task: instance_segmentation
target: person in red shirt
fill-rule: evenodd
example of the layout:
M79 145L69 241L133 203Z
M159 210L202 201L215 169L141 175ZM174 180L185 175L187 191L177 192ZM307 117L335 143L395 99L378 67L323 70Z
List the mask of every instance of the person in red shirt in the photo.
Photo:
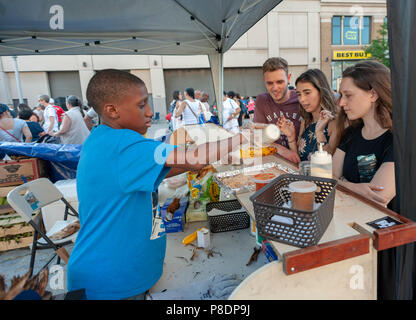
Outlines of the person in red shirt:
M49 103L50 101L50 105L51 103L53 107L56 111L58 119L58 124L60 125L62 121L62 115L66 112L59 106L55 105L55 103L54 99L50 98Z

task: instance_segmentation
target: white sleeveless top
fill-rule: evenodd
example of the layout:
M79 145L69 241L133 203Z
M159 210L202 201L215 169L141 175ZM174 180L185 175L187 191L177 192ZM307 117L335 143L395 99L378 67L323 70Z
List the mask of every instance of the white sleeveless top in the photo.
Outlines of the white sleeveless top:
M87 127L83 118L79 107L73 107L65 113L71 120L71 126L69 130L65 133L61 135L62 140L63 144L83 144L86 139L90 133Z
M200 114L200 101L198 100L194 100L196 101L192 102L188 100L184 100L187 104L183 112L183 118L182 120L184 125L198 124L198 120L197 118ZM190 109L191 107L192 109L195 114L195 116Z

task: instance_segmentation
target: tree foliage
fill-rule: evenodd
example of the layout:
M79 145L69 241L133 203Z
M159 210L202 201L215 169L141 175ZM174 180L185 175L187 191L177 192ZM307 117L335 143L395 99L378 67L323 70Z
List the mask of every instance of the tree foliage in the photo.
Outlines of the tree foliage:
M371 44L367 47L366 48L366 52L371 54L372 55L372 59L376 60L382 63L386 66L390 68L389 46L388 43L388 29L387 22L385 22L378 31L379 37L376 39L371 41Z

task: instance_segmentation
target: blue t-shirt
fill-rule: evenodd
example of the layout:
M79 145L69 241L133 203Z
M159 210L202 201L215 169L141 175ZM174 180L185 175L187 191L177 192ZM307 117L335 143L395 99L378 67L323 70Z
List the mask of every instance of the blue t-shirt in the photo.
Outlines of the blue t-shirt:
M151 193L156 190L171 168L164 167L166 159L175 146L166 144L145 138L140 134L128 129L114 129L104 125L99 125L91 133L84 143L77 171L77 189L81 227L68 263L68 291L86 288L86 299L121 299L142 293L151 288L158 280L162 274L166 245L166 236L150 241L152 226L152 200Z

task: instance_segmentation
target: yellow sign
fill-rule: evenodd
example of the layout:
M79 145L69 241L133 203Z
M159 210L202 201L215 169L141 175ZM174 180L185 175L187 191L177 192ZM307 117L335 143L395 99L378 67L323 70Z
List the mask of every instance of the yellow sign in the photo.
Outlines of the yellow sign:
M345 38L352 41L356 41L358 37L358 32L354 31L349 31L345 32Z
M333 54L333 60L356 60L367 59L371 58L371 54L369 53L367 53L363 50L358 50L356 51L334 51Z

